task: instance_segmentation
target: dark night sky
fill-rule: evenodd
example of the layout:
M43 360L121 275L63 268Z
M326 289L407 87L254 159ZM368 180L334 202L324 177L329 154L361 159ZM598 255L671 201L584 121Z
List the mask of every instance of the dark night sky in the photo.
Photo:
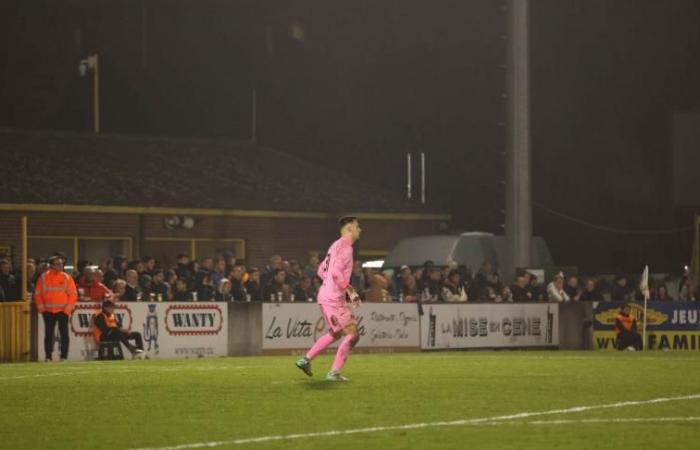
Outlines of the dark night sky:
M239 1L13 1L0 5L0 126L19 128L91 130L91 94L89 80L77 77L77 61L87 53L99 51L102 71L103 128L106 132L237 138L249 137L251 89L257 86L260 143L345 170L359 178L404 190L405 153L425 151L428 159L428 202L454 213L456 228L501 232L504 191L498 182L504 178L505 114L505 16L502 2L493 0ZM676 269L690 257L690 234L636 235L600 231L555 217L545 207L596 224L622 229L665 229L690 226L689 211L674 207L671 189L671 113L700 110L700 2L692 0L657 1L653 0L534 0L531 15L533 194L535 232L548 240L558 263L580 266L586 272L634 270L647 262L659 271Z

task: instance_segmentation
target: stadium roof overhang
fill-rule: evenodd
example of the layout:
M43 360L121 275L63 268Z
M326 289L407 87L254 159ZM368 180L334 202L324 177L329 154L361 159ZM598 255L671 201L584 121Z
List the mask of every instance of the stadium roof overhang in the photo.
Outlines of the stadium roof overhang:
M98 214L125 214L148 215L177 215L264 218L287 219L336 219L342 215L352 214L364 220L403 220L418 221L422 220L435 221L451 221L451 214L419 213L405 213L353 212L349 211L325 212L287 211L230 209L154 207L87 205L57 204L24 204L0 203L0 211L25 212L87 213Z

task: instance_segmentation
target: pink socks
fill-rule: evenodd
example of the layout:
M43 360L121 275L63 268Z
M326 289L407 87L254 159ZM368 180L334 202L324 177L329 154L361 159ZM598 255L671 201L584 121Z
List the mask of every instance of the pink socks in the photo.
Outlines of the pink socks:
M346 361L346 360L350 353L353 345L352 340L353 342L354 335L346 335L342 341L337 351L335 359L333 363L332 370L339 373Z
M306 355L307 360L312 360L322 352L330 345L336 341L336 339L329 332L318 339L311 348Z

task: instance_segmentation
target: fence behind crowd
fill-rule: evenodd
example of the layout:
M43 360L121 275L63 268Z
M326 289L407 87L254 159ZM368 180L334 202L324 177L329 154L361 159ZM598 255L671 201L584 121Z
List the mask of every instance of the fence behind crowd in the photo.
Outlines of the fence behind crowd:
M17 361L28 361L30 357L31 334L30 319L30 306L29 302L9 302L5 303L0 303L0 362Z

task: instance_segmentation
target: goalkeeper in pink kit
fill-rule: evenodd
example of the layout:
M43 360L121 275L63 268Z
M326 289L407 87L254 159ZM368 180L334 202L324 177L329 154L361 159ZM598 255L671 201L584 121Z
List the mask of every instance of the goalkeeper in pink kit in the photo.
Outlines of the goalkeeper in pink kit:
M352 246L360 237L361 229L356 218L348 216L339 219L340 238L331 245L325 258L319 266L317 274L323 281L317 300L328 328L328 333L319 338L305 356L296 362L296 366L309 376L312 376L311 361L330 345L342 337L331 369L325 380L334 381L347 381L348 379L341 375L341 370L352 349L359 340L359 336L356 319L346 301L346 296L351 299L353 307L358 307L361 303L359 296L355 290L349 283L353 266L353 250Z

